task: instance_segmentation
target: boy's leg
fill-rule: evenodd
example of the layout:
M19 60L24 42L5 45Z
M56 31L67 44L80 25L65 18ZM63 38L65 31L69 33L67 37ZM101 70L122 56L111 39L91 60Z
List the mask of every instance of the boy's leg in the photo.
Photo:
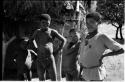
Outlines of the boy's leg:
M50 64L48 69L49 75L52 81L56 81L57 79L57 73L55 61L54 57L55 56L51 57L49 61L50 61Z
M25 70L25 71L28 81L31 81L32 77L32 73L30 69L26 66L24 67L26 67Z
M73 80L74 81L78 81L79 79L79 72L76 68L74 71L73 69L71 76L72 74Z
M32 78L32 74L31 70L28 70L26 73L28 81L31 81Z
M24 80L24 75L23 74L24 72L23 67L19 67L21 68L17 68L17 80Z
M40 81L44 81L46 79L44 77L45 69L42 65L42 62L41 62L37 60L37 73Z
M55 59L57 72L57 80L60 81L61 81L62 75L62 53L60 52L56 54Z
M79 80L84 81L86 80L82 77L82 72L83 68L81 64L80 66L80 70L78 78L79 76Z
M50 76L48 70L46 70L46 80L50 79Z
M65 70L64 72L62 68L62 78L65 78L66 77Z
M18 59L16 59L17 69L17 80L24 80L24 70L25 64L23 60L21 61Z
M78 81L79 80L78 77L79 74L77 69L74 69L72 70L68 72L67 71L66 77L67 81Z
M73 79L72 75L71 74L67 72L66 75L66 81L72 81Z

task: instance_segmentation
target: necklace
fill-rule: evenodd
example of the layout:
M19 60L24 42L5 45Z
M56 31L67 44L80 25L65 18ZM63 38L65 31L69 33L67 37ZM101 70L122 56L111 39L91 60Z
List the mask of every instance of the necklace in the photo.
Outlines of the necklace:
M95 30L92 32L88 33L88 34L85 39L85 46L87 46L89 42L89 38L90 39L95 36L98 32L99 31ZM90 48L93 46L89 45L89 49Z
M95 30L92 32L88 33L88 36L87 34L86 39L90 39L95 36L98 32L99 31Z

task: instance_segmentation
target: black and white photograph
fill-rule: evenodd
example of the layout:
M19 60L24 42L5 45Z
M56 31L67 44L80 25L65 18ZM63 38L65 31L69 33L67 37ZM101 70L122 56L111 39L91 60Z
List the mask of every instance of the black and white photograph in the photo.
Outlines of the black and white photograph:
M125 78L124 77L124 71L125 39L125 18L124 20L125 12L125 0L3 0L2 3L2 73L1 77L2 77L1 81L50 81L95 81L95 82L99 81L103 82L108 81L117 81L124 82Z

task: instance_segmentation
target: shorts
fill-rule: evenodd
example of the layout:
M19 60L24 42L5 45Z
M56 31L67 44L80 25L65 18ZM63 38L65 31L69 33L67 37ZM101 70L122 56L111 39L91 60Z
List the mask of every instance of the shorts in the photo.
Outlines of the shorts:
M85 80L89 81L88 80L90 81L93 80L97 81L100 80L104 80L106 76L106 71L104 66L102 64L102 66L90 69L87 69L83 68L82 76Z

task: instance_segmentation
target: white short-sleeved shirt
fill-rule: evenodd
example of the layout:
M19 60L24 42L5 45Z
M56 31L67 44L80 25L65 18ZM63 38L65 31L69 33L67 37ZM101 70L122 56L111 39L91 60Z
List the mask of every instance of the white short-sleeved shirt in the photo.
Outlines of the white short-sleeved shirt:
M97 34L93 37L90 39L88 39L88 45L85 46L85 41L82 42L80 47L80 51L79 64L80 62L83 66L88 67L95 66L99 65L99 60L100 58L103 54L106 49L110 49L115 51L121 49L120 45L116 42L108 37L104 34L99 33ZM89 70L88 72L88 69L85 69L83 70L84 74L84 76L88 77L87 80L99 80L104 79L100 77L101 73L102 75L101 70L99 72L99 69L102 69L100 68L98 69L94 68L95 69L89 69ZM93 72L91 73L87 73L89 72ZM96 76L96 77L93 76L97 75ZM86 71L86 75L85 73ZM91 76L89 75L91 74Z

